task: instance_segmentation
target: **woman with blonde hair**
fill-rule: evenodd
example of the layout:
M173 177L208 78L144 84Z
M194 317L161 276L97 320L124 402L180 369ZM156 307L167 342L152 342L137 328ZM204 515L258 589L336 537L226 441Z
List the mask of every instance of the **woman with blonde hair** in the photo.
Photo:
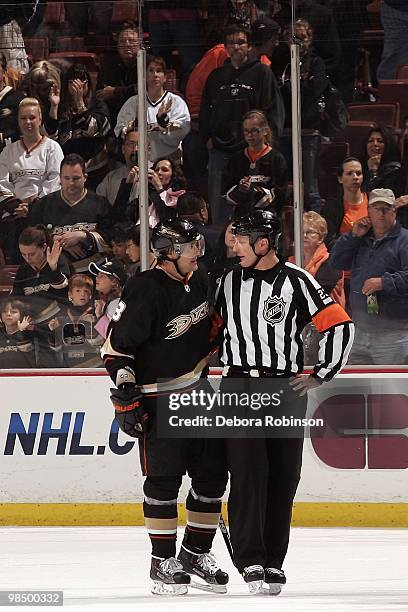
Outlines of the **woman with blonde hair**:
M315 211L304 212L303 219L303 231L304 239L303 243L304 269L310 273L327 293L331 296L334 301L339 303L344 309L345 305L344 276L343 272L335 269L328 263L329 253L324 242L328 232L327 224L326 220ZM304 330L304 339L305 365L310 365L316 362L320 336L312 323L309 323ZM288 261L294 263L293 255Z
M60 185L59 174L63 153L60 145L41 133L42 114L39 102L36 98L25 98L19 103L18 114L18 125L22 137L17 141L7 144L0 154L0 217L2 217L2 224L6 223L8 227L5 234L9 236L11 227L10 223L28 216L28 205L35 200L59 189ZM9 248L15 253L8 253L12 259L17 256L16 248L17 244L15 240L13 246Z
M61 72L56 65L46 60L35 62L23 80L22 87L28 96L37 99L40 103L43 114L48 115L54 103L54 99L59 98L61 87Z
M259 208L276 211L279 215L285 200L288 176L287 166L284 157L277 149L270 126L264 113L258 110L252 110L244 115L242 123L243 135L248 146L231 157L224 171L224 191L228 205L237 207L236 214L245 214L250 208Z

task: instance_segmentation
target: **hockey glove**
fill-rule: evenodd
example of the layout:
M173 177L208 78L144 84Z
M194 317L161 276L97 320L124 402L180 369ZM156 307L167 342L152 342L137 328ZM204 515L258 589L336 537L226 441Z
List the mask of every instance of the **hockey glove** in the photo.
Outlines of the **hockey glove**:
M143 397L137 386L133 384L125 383L116 388L112 388L110 397L115 409L115 418L121 430L128 435L135 438L142 438L144 434L148 431L148 424L149 416L147 411L143 406Z

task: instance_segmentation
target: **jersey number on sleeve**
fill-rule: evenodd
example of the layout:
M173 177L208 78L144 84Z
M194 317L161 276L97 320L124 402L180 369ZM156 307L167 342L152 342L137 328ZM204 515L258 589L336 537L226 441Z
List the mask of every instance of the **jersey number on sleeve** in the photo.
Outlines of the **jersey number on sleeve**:
M126 304L122 301L119 301L119 302L114 313L112 317L112 319L114 322L118 322L126 308Z

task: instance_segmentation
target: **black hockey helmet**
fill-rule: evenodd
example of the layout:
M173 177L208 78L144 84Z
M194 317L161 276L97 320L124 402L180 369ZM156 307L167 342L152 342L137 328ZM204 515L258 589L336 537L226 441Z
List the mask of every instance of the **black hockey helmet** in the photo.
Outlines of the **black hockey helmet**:
M195 242L200 242L200 257L204 248L204 239L200 232L195 228L193 224L186 220L180 219L174 219L159 223L153 230L151 240L152 248L156 256L163 259L172 250L176 255L181 256L185 249L185 245Z
M280 223L278 217L274 212L261 210L254 210L247 215L240 217L233 221L231 232L235 235L249 236L250 244L253 246L259 238L265 237L269 239L270 248L274 248L275 242L280 229Z

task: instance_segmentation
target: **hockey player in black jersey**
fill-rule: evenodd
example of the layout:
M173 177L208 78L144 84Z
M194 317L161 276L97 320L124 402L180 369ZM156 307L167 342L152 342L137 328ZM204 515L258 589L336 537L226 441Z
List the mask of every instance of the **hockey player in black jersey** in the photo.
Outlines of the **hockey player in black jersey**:
M154 594L184 594L191 580L190 573L205 580L201 588L224 593L229 576L219 569L210 550L218 524L227 477L222 440L170 439L157 436L158 412L166 395L182 388L183 394L209 383L203 378L210 354L209 338L210 324L208 313L206 277L198 270L197 260L203 253L203 238L188 221L178 220L160 224L153 231L152 246L159 263L156 267L133 278L128 282L113 318L109 334L102 351L105 365L117 388L111 391L117 422L125 433L138 438L142 471L146 478L144 484L144 515L152 546L151 576ZM177 498L183 475L187 472L191 478L191 488L186 501L187 526L179 555L176 559Z
M330 298L311 275L299 267L279 260L274 249L279 223L273 212L254 211L250 215L236 220L231 227L236 239L233 253L239 258L241 269L230 270L223 276L214 311L222 320L223 327L220 351L220 361L224 366L221 390L231 391L241 383L250 388L250 377L258 391L268 378L279 380L277 389L285 389L285 409L296 410L296 414L303 418L306 410L307 391L332 378L346 362L353 341L354 327L346 312ZM300 477L303 442L303 429L294 436L287 433L277 437L251 437L251 432L246 432L246 439L230 438L226 440L228 468L231 476L231 487L228 504L229 525L235 565L248 584L251 593L264 592L277 595L287 580L281 567L287 552L293 501ZM311 375L302 375L303 363L302 328L311 320L322 335L318 361Z

